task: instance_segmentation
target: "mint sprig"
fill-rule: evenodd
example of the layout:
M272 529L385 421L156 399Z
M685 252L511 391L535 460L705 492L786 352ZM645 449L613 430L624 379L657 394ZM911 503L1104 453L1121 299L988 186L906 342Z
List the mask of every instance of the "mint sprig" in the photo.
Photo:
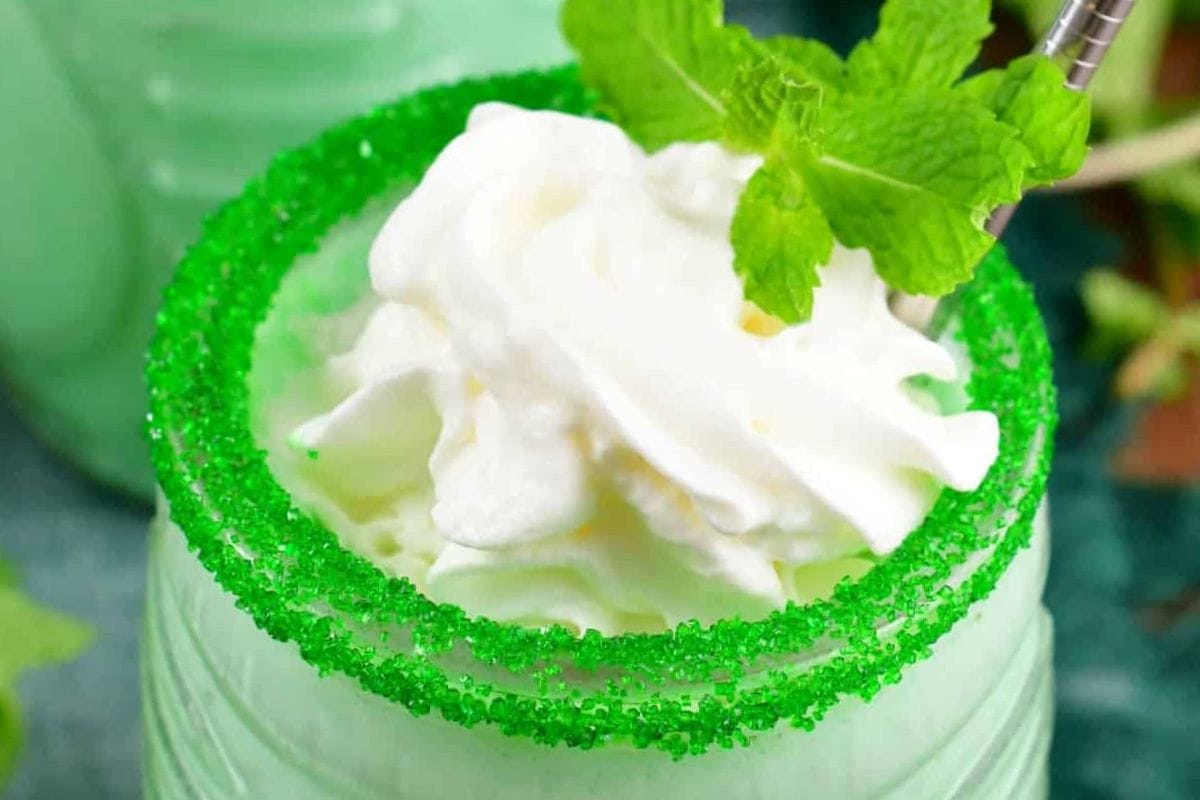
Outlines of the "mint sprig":
M981 102L993 112L998 120L1011 126L1019 132L1020 141L1034 159L1025 176L1026 186L1039 185L1063 179L1077 172L1087 156L1087 140L1091 117L1091 103L1088 95L1063 89L1063 72L1055 63L1043 57L1030 55L1014 60L1004 69L990 70L965 81L958 86L961 92Z
M982 41L991 33L990 0L889 0L881 10L879 27L873 37L858 44L848 57L848 71L853 90L864 94L889 93L897 89L932 90L950 88L978 56Z
M771 159L751 177L741 198L732 223L732 240L742 244L735 252L734 269L742 279L745 295L759 306L790 324L811 316L813 289L819 283L816 272L818 264L827 263L832 254L834 237L828 221L794 170L781 159Z
M722 133L724 143L733 149L770 155L778 148L789 144L780 135L785 127L793 127L804 122L804 110L818 108L822 89L807 73L784 58L767 55L745 63L736 71L732 85L723 95L724 105L727 110ZM780 113L786 108L789 114Z
M942 295L968 279L994 239L982 229L992 207L1019 198L1022 179L1032 160L1012 131L975 102L946 90L899 93L893 96L848 96L825 107L818 124L823 135L811 144L799 165L804 181L839 239L847 247L864 247L871 251L877 272L890 286L911 294Z
M990 0L888 0L875 36L859 44L845 61L820 42L794 37L754 40L743 28L723 25L721 0L566 0L563 30L579 55L583 77L603 98L602 109L650 152L676 141L717 140L734 149L763 154L765 163L743 192L731 229L737 271L748 299L788 323L808 319L821 265L829 262L834 237L847 247L867 247L881 276L893 288L915 294L944 295L968 279L995 239L983 229L992 209L1018 199L1023 190L1066 177L1079 167L1085 154L1090 115L1089 99L1065 88L1063 71L1048 59L1030 56L962 82L989 31Z
M600 110L622 126L629 135L650 151L674 142L721 139L726 113L724 93L732 84L735 71L754 53L755 43L747 29L724 25L723 0L589 0L565 3L562 14L563 33L581 54L582 78L601 95Z

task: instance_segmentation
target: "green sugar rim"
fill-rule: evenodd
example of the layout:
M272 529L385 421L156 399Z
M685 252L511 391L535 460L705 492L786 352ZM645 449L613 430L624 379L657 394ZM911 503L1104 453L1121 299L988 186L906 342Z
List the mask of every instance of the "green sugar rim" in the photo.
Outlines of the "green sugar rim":
M533 629L468 615L457 606L434 603L404 579L389 577L363 558L341 547L336 535L299 509L273 476L251 432L247 386L255 335L284 276L298 256L315 250L327 230L388 190L416 182L446 143L463 130L469 109L486 100L588 115L594 105L572 66L551 71L473 80L420 92L342 125L274 161L267 173L210 218L167 289L148 365L150 404L148 428L156 470L173 518L206 568L270 637L298 644L302 657L323 673L340 672L418 715L437 710L446 719L469 727L482 722L541 743L590 748L617 740L666 751L676 757L742 744L783 720L808 730L844 695L869 699L885 684L897 682L904 667L929 656L931 645L993 588L1015 554L1029 543L1047 476L1055 417L1049 346L1031 293L998 247L982 262L976 280L961 291L961 336L975 365L969 388L973 407L993 410L1001 421L1001 453L980 488L969 493L944 490L931 513L898 550L857 581L843 580L828 600L789 606L755 622L729 618L706 627L691 621L663 634L577 635L561 627ZM786 657L827 646L828 656L807 670L788 669ZM505 681L503 686L445 666L451 657ZM405 653L381 643L399 628L405 632ZM587 683L570 685L564 675L583 674Z

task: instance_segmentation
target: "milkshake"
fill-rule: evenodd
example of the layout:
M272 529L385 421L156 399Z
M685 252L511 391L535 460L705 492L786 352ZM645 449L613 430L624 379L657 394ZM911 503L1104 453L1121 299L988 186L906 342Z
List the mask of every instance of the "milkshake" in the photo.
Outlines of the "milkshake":
M853 76L882 68L913 4L893 1L864 53L841 67L809 42L749 67L759 88L796 63L824 63L824 78L781 85L780 123L712 134L707 74L687 83L685 103L650 65L637 73L657 96L646 108L588 43L576 67L460 83L414 94L286 155L211 221L168 288L150 361L150 434L161 492L153 533L143 665L146 797L629 798L1043 798L1050 724L1050 621L1041 604L1048 541L1043 503L1055 417L1048 344L1031 294L1000 248L970 234L992 205L1055 171L1032 127L1014 124L1029 73L1023 64L936 104L955 119L919 120L921 98L899 90L887 102L911 112L907 132L949 143L964 120L971 133L949 156L926 150L918 161L848 133L887 113ZM619 34L624 13L647 41L669 41L676 21L631 1L605 6L569 2L565 26L599 9ZM944 292L930 330L908 329L888 309L889 286ZM895 194L912 190L911 204L941 202L939 214L892 233L861 226L861 208L904 222ZM737 30L716 28L695 39L756 58L758 45ZM672 6L701 29L715 3L682 1ZM683 134L659 114L665 103L690 120ZM722 114L738 116L735 93L723 93ZM685 73L687 47L665 46Z

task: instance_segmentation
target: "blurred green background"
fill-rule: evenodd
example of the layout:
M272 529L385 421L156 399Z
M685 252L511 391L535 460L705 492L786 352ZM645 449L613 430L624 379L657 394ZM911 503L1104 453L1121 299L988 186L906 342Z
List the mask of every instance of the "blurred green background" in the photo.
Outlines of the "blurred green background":
M1122 322L1088 314L1080 290L1085 274L1098 266L1118 267L1170 306L1195 301L1195 263L1189 237L1200 243L1200 218L1187 206L1188 170L1200 171L1195 160L1172 186L1153 181L1139 193L1124 190L1039 196L1026 200L1006 237L1012 256L1036 287L1056 349L1062 416L1050 496L1055 548L1046 599L1055 617L1058 714L1052 765L1055 800L1193 800L1200 797L1200 445L1200 403L1186 391L1195 378L1195 359L1183 352L1120 359L1121 352L1141 353L1155 332L1104 337ZM11 401L0 399L0 553L11 562L24 590L42 603L86 621L96 636L80 659L29 674L18 683L25 720L25 751L3 795L13 800L123 800L140 796L136 645L143 593L145 506L97 488L55 459L18 419ZM874 26L875 0L729 0L730 15L761 33L787 31L819 36L843 50ZM1170 120L1170 103L1130 108L1117 99L1114 106L1130 113L1101 116L1101 132L1125 136ZM1037 17L1045 3L1018 0L1018 13L1003 15L992 57L1007 58L1027 47L1024 13ZM1130 56L1121 74L1130 81L1157 65L1158 54ZM1200 34L1177 46L1200 77ZM1171 2L1146 0L1146 20ZM1114 382L1127 387L1124 402L1114 396ZM1163 33L1149 31L1145 42L1160 42ZM7 708L0 702L0 740ZM0 658L0 701L3 697L3 662ZM1185 15L1196 3L1179 3ZM1113 92L1146 90L1115 86Z

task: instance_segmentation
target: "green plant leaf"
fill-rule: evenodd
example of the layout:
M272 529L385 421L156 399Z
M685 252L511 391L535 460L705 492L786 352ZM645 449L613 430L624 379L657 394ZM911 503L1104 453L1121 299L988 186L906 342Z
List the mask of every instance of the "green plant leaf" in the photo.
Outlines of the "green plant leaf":
M23 744L23 734L19 702L15 694L11 689L0 686L0 789L7 782L15 766L17 756Z
M993 30L989 19L991 0L889 0L881 11L879 28L873 37L855 46L848 59L850 85L857 92L886 94L897 88L922 89L943 89L951 87L978 56L982 40Z
M768 38L762 42L763 47L772 55L783 60L787 64L788 70L793 76L802 78L802 82L815 84L827 91L842 91L846 86L846 65L833 49L817 40L785 35Z
M1088 272L1083 278L1081 292L1084 306L1098 332L1109 342L1115 345L1127 346L1151 338L1167 324L1170 314L1161 298L1149 288L1126 278L1111 270L1098 269Z
M67 616L40 606L12 586L0 587L0 642L5 643L0 649L0 686L11 685L23 671L72 658L86 645L90 638L89 628Z
M601 94L600 110L622 126L631 137L648 150L653 151L673 142L720 139L726 114L724 97L739 66L759 50L746 29L724 25L722 0L568 0L562 9L563 33L579 55L583 80Z
M1031 159L1014 128L1000 122L971 99L946 90L888 97L847 97L822 109L819 125L823 135L799 160L805 183L823 211L839 241L849 247L866 247L871 251L877 271L893 287L912 294L942 295L966 280L995 240L981 228L994 206L1017 199Z
M1175 324L1177 332L1186 351L1195 357L1200 357L1200 303L1195 303L1182 310L1176 315Z
M1045 57L1032 55L1013 60L1005 69L988 70L962 83L959 90L978 100L993 111L998 119L1019 131L1019 139L1032 156L1033 164L1025 176L1025 188L1050 183L1072 175L1082 166L1087 154L1086 144L1091 115L1089 96L1066 88L1062 69Z
M811 315L814 288L820 284L816 268L828 262L833 250L833 234L823 214L806 191L796 172L776 161L765 164L752 177L742 195L733 220L731 234L735 252L734 268L743 281L746 298L786 323L800 322Z
M1172 203L1178 206L1191 217L1195 226L1200 226L1200 164L1179 164L1143 176L1137 185L1141 192L1149 200L1161 203Z
M1111 134L1124 135L1143 129L1146 124L1145 116L1154 102L1154 86L1174 10L1183 5L1179 0L1157 0L1135 4L1122 29L1121 34L1107 53L1103 69L1099 70L1089 88L1096 114L1106 123ZM1005 0L1005 4L1020 12L1025 17L1032 36L1037 37L1049 28L1062 5L1061 0Z
M811 110L818 108L823 90L822 85L809 79L808 75L778 57L766 56L748 62L738 69L733 82L725 96L728 113L724 133L724 143L735 149L768 154L782 143L779 134L783 125L802 124Z
M0 784L11 771L22 738L18 703L13 688L18 677L26 670L70 659L79 653L91 638L90 629L66 616L42 607L20 592L13 582L11 571L0 562Z

